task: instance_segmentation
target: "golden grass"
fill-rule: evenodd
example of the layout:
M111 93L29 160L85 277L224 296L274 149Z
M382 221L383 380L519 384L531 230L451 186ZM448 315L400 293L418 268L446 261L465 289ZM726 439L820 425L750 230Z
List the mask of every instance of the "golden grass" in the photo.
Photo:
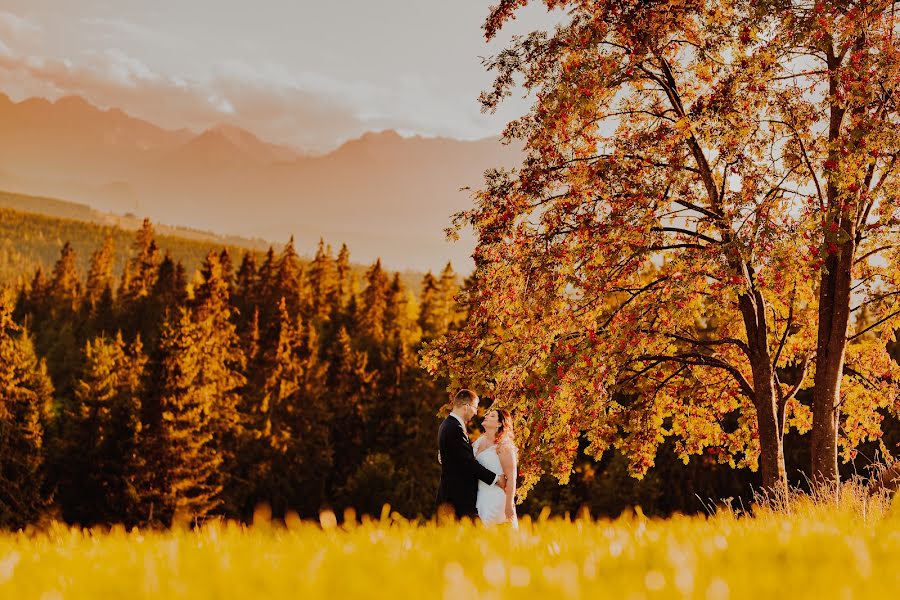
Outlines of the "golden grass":
M41 531L0 534L0 599L174 598L544 598L699 598L707 600L752 599L895 598L900 590L900 503L850 492L838 502L824 502L796 495L785 505L757 506L753 518L724 510L711 517L674 517L666 520L646 519L639 512L613 520L523 519L519 530L486 529L468 524L416 524L395 515L339 527L330 513L323 514L321 525L289 519L286 528L262 521L249 528L233 523L210 524L199 529L158 532L79 530L54 524Z

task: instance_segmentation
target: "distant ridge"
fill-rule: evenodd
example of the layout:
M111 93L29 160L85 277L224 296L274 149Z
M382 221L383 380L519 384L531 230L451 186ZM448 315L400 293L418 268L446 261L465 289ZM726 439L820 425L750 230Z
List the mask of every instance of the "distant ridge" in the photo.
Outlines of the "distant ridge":
M133 215L117 215L96 210L84 204L53 198L0 191L0 207L18 211L65 219L69 219L132 231L138 231L144 218ZM270 245L277 247L282 246L259 238L249 238L223 235L196 229L154 223L155 230L161 235L172 236L226 246L234 246L251 250L265 251Z
M447 243L444 234L453 214L471 206L470 192L461 189L481 187L485 169L519 165L522 153L493 139L466 141L437 137L404 137L392 130L366 133L321 156L310 156L261 140L251 132L227 124L200 132L166 129L113 108L99 108L79 97L67 97L51 102L41 98L14 102L0 95L0 188L31 195L68 198L107 213L148 215L152 220L247 238L315 240L345 241L361 262L369 263L380 257L390 269L438 270L450 259L459 272L471 269L472 234L463 233L461 243Z

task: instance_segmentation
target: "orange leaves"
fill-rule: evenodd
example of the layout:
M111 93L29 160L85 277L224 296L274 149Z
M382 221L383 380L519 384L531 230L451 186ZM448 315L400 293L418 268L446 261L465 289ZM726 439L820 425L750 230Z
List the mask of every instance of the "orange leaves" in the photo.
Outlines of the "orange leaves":
M480 237L469 324L446 346L459 354L447 367L479 376L501 399L526 411L537 455L562 476L581 434L598 450L615 443L632 458L635 474L651 466L660 440L675 436L684 457L701 454L735 466L756 467L758 457L777 455L781 439L758 426L756 406L766 411L783 397L788 424L802 431L810 426L810 412L791 395L811 385L818 322L818 280L825 260L846 250L857 232L850 221L868 219L864 253L895 244L900 186L889 176L881 187L876 183L900 148L893 108L876 109L877 91L900 85L900 49L887 50L887 24L872 25L862 11L846 16L820 4L814 13L772 13L762 20L740 3L702 2L625 3L602 1L545 3L568 8L567 19L556 32L520 38L496 65L498 98L512 92L512 82L520 75L538 98L533 110L506 129L525 143L527 158L519 171L487 181L471 219ZM831 80L814 53L799 51L822 31L833 32L836 44L855 39L865 24L879 50L850 49ZM900 277L865 261L853 267L854 277L886 287L900 285ZM485 30L492 36L525 1L506 0L493 9ZM874 432L861 396L848 396L859 431ZM866 298L877 292L873 283L853 289ZM829 133L833 110L843 111L838 129ZM465 345L481 339L477 351L468 352Z

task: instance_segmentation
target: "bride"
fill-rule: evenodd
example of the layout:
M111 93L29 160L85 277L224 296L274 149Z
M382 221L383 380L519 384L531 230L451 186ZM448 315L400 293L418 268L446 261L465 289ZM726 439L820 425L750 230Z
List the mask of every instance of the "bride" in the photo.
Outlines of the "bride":
M515 528L519 527L515 510L515 498L517 467L517 451L514 440L511 414L505 410L492 410L487 414L482 423L485 433L476 440L473 449L477 461L488 469L499 475L506 474L508 482L505 490L497 486L488 485L479 480L476 506L479 518L487 526L505 523L509 523Z

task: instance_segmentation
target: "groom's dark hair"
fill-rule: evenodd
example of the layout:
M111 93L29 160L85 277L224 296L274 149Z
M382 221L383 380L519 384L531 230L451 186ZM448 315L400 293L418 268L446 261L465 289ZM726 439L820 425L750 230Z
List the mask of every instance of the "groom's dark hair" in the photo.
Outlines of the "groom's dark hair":
M476 393L468 389L462 389L458 391L453 400L453 403L455 407L466 405L478 400L478 397Z

